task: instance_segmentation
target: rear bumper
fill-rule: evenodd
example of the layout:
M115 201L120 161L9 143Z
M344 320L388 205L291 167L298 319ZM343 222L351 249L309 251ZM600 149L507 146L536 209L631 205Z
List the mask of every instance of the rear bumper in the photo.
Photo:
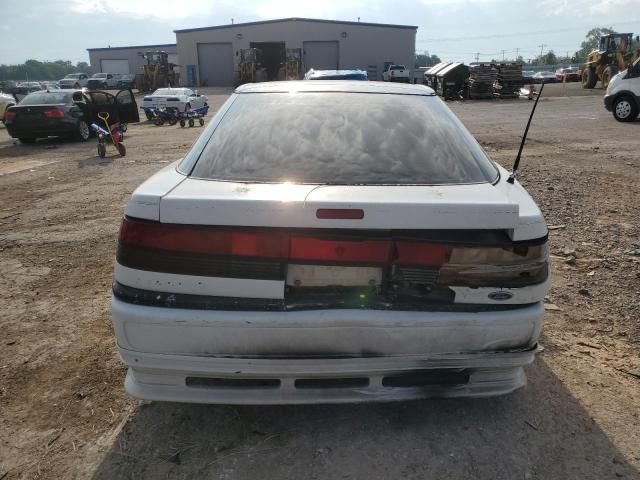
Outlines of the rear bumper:
M125 382L126 392L135 397L150 400L195 403L247 404L279 404L336 403L406 400L431 397L483 397L507 394L526 385L526 378L523 367L533 361L538 349L534 347L521 352L481 352L477 353L383 357L292 359L238 358L144 354L119 348L121 359L130 366Z
M32 127L26 126L19 126L17 127L10 123L6 124L5 125L10 136L14 138L42 138L50 136L63 136L72 135L78 132L77 119L73 121L68 121L65 119L54 124L43 126Z
M112 299L113 322L121 358L130 367L125 389L133 396L153 400L205 403L271 404L292 403L332 403L381 400L400 400L425 397L486 396L508 393L526 384L523 367L533 361L542 324L543 308L540 302L512 310L485 312L422 312L359 310L327 310L275 312L195 310L141 306ZM415 381L398 385L397 378L412 372L418 377ZM269 385L259 384L267 378Z

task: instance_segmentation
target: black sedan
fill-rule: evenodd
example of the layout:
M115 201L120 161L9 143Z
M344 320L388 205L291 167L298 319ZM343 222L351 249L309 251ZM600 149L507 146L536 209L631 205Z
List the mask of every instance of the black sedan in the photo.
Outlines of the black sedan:
M138 109L131 90L123 90L114 95L108 92L98 91L87 92L79 90L50 90L31 93L21 99L18 104L9 108L5 114L5 125L9 134L14 138L18 138L21 143L33 143L38 138L53 136L73 138L86 141L91 133L90 124L96 122L103 126L103 121L98 119L98 112L108 112L110 124L118 122L125 123L139 122Z

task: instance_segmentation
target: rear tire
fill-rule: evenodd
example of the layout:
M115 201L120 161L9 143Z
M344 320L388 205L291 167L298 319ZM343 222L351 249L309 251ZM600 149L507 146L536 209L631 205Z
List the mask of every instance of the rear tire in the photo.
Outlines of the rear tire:
M152 121L154 116L149 113L145 112L145 115L148 121Z
M20 143L25 144L32 144L36 142L36 139L34 138L19 138Z
M87 124L82 120L80 120L77 125L78 132L77 133L77 137L80 141L87 142L90 137L91 132Z
M188 124L189 122L189 127L193 127L195 124L195 123L193 119L189 119Z
M106 148L104 144L103 143L99 143L97 147L98 155L100 158L104 158L106 154Z
M616 99L613 105L613 115L616 120L622 122L631 122L635 120L638 116L639 111L638 106L633 99L629 96L623 96L617 99Z
M120 156L123 157L126 155L126 148L124 144L120 143L119 143L115 145L117 146L116 147Z
M180 123L180 127L185 127L185 120L183 119L181 119L179 123Z
M200 126L203 126L205 122L204 123L204 119L200 118L199 121Z
M597 76L594 69L588 67L582 74L582 84L583 88L588 89L592 89L596 86L597 82Z

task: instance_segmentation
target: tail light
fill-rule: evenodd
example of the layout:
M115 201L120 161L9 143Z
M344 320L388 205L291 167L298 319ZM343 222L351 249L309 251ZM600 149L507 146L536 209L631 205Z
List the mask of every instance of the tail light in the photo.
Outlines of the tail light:
M54 108L46 110L43 113L44 116L48 118L64 118L65 114L64 110L63 110L59 108Z
M124 218L119 237L118 262L126 267L159 272L230 277L285 279L287 264L354 266L377 267L388 273L389 283L428 283L447 286L490 287L519 287L541 283L548 277L548 250L546 244L524 246L494 247L472 247L407 239L355 237L316 231L312 234L281 230L236 229L223 227L187 226Z
M4 121L14 121L17 115L15 111L14 111L8 110L10 111L6 111L4 117Z

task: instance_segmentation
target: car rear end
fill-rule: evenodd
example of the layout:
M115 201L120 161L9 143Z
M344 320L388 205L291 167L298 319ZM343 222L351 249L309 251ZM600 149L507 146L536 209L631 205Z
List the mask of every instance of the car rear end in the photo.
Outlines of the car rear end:
M186 102L181 98L180 92L172 91L169 89L162 89L150 95L143 97L143 107L161 109L174 109L182 111L185 109Z
M8 132L13 138L32 139L53 136L63 136L76 134L78 119L82 116L82 112L73 106L71 99L72 92L58 92L38 92L28 95L21 100L19 104L11 107L5 112L4 122Z
M358 82L284 82L239 88L220 111L183 161L158 173L133 192L120 232L113 290L113 320L120 355L129 368L125 387L133 396L157 400L212 403L291 403L395 400L435 396L486 396L511 392L525 384L524 366L533 361L542 324L543 300L549 281L546 227L539 209L518 183L508 184L505 172L492 164L462 125L429 88Z

